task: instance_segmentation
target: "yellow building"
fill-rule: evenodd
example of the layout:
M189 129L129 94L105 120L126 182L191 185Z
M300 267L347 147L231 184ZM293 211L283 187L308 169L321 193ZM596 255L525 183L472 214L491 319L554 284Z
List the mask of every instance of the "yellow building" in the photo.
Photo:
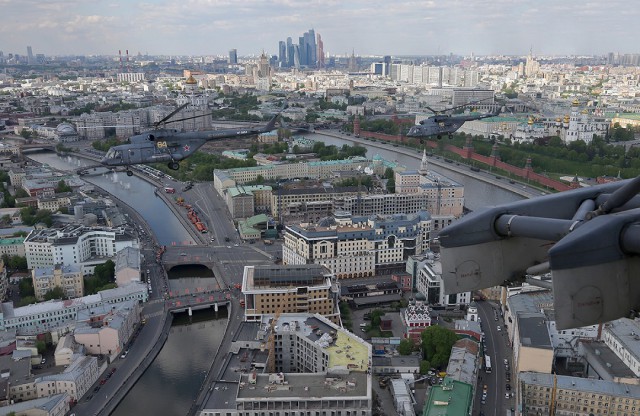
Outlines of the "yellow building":
M245 320L250 321L260 321L263 315L281 313L304 313L319 314L336 323L340 321L337 298L339 293L337 286L332 282L332 275L327 268L319 265L304 265L284 266L275 265L271 266L245 266L242 287L245 305Z
M53 268L34 268L32 271L32 278L35 296L38 301L44 300L44 296L48 291L58 287L62 289L65 297L72 298L83 296L83 289L84 287L83 276L80 269L77 265L57 265Z

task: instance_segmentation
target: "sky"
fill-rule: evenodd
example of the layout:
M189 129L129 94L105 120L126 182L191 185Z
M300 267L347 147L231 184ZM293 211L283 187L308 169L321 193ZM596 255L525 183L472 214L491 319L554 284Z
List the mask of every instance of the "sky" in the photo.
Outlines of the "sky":
M432 55L436 54L481 55L526 55L531 49L535 55L601 55L609 52L640 53L640 24L640 4L635 0L376 0L143 0L139 2L128 0L0 0L0 52L26 54L27 46L32 46L33 52L48 55L117 55L119 50L152 55L227 55L230 49L237 49L239 56L257 55L263 51L277 55L279 41L291 36L294 42L306 31L312 28L322 36L325 52L334 55L356 54L361 55Z

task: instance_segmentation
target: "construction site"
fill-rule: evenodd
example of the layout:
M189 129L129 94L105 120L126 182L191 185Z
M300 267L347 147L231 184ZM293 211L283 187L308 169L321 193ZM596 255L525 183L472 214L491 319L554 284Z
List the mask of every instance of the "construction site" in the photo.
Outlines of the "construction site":
M260 322L242 322L233 339L222 366L218 369L201 414L206 416L237 415L255 416L265 414L274 416L331 415L349 415L368 416L372 414L372 381L371 368L372 350L370 344L318 314L286 314L279 311L273 315L265 315Z

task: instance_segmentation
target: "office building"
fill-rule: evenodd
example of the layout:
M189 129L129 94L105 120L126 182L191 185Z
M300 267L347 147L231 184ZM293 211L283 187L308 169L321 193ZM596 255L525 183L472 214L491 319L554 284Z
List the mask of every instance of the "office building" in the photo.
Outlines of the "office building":
M431 229L431 218L427 212L423 211L414 214L399 214L391 216L353 217L346 213L336 213L336 217L329 217L315 224L290 225L285 228L283 251L283 264L320 264L325 266L335 274L338 279L373 276L377 274L385 274L404 270L406 261L410 255L420 254L429 248L429 236Z
M338 308L339 287L333 280L333 276L327 268L321 265L310 264L306 265L264 266L245 266L243 276L242 291L245 302L245 320L250 321L260 321L265 314L288 313L306 313L319 314L336 323L340 324L340 312Z
M69 265L78 265L81 269L83 275L91 273L97 264L101 264L114 256L119 251L127 247L138 247L138 240L127 228L91 227L71 225L60 229L53 229L33 230L25 239L25 251L28 267L32 269L39 267L53 267L58 264Z
M415 258L411 261L415 262L414 268L416 273L416 288L425 298L430 305L457 306L468 305L471 301L471 292L463 292L445 295L442 280L442 266L439 257L434 256L432 252L431 254L421 258Z
M236 65L238 64L237 49L231 49L229 52L229 64L232 65Z
M425 149L421 162L420 167L417 171L399 169L395 171L395 176L396 193L401 194L426 194L433 208L430 212L436 215L451 215L458 217L462 215L464 204L464 187L448 178L429 170L427 157Z

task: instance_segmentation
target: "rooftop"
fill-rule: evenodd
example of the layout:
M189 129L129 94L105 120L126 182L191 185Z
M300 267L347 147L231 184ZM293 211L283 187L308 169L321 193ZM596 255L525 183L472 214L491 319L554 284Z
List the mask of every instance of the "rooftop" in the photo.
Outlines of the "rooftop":
M605 332L611 333L628 352L633 355L636 360L640 360L640 320L633 320L626 318L622 318L612 321L605 325Z
M453 416L468 415L470 412L470 408L472 400L472 385L466 383L453 380L446 376L442 384L433 386L429 391L429 395L422 414L424 416Z
M556 388L559 390L572 390L592 393L607 394L612 396L625 397L637 399L640 398L640 385L635 385L602 380L556 375ZM519 381L531 385L551 387L554 385L554 374L531 372L522 372L519 376Z
M351 372L347 375L313 374L304 373L272 374L255 374L255 384L249 381L254 379L251 374L242 375L237 400L249 401L256 400L274 401L280 399L289 399L298 397L304 400L309 398L326 399L333 397L366 397L370 394L368 390L368 374L361 372Z
M553 349L547 326L545 317L542 315L537 316L526 314L518 314L518 320L520 340L522 346L546 349Z

